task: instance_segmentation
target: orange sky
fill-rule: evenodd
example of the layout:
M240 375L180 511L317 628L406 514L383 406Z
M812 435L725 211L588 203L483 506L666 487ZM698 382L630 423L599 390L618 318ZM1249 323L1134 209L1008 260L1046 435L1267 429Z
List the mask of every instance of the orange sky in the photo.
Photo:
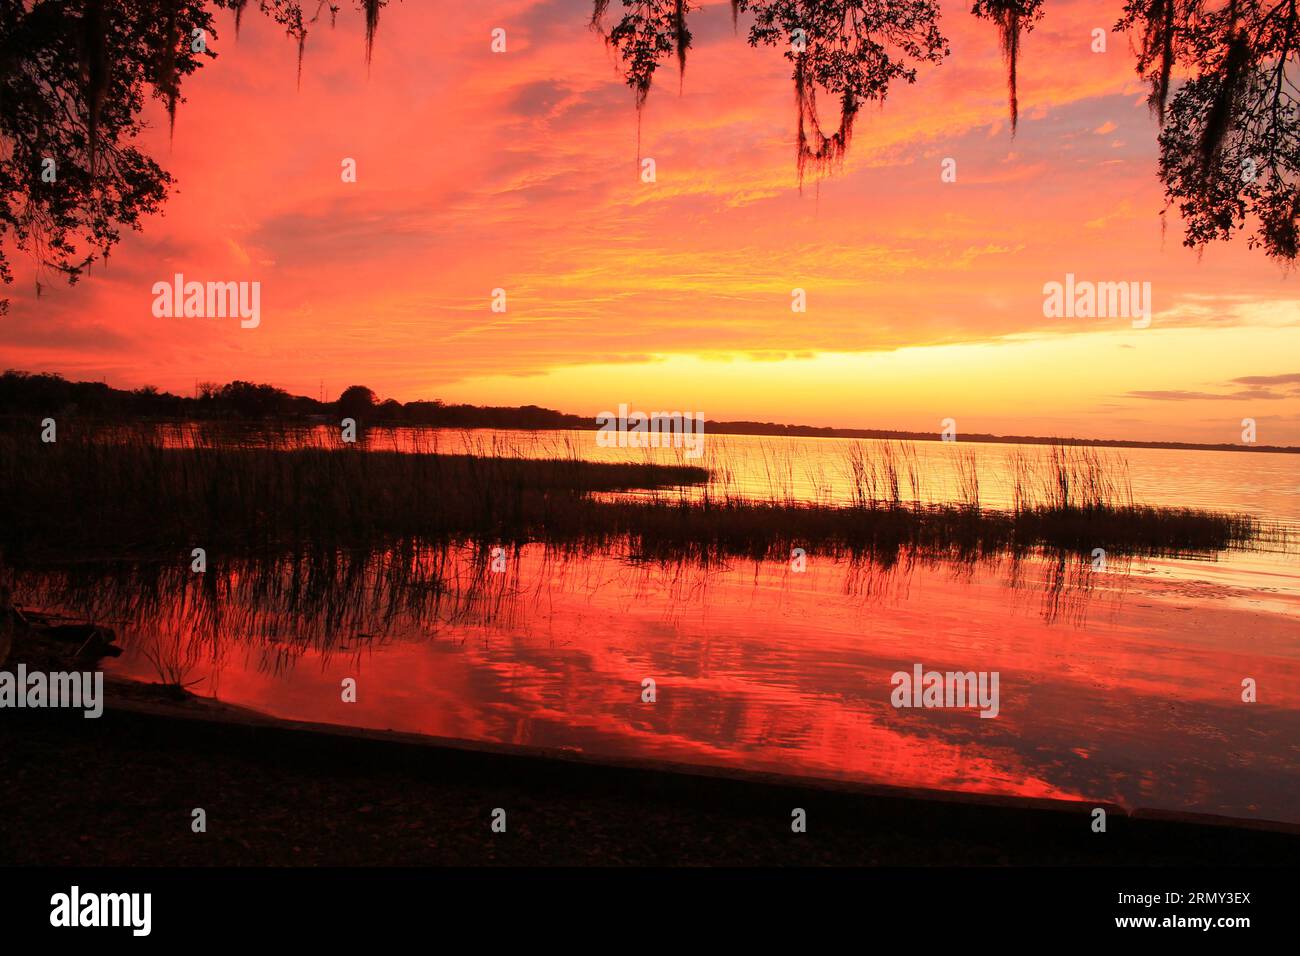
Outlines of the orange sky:
M1107 54L1091 53L1091 29L1115 23L1120 3L1055 2L1022 47L1019 134L1008 136L1004 69L994 26L970 17L968 2L942 4L953 56L860 117L844 172L799 193L793 156L794 102L787 64L774 49L753 49L732 33L728 3L708 3L690 22L697 37L680 95L675 65L663 71L642 118L641 155L657 161L657 182L640 182L634 102L603 42L584 27L591 4L578 0L459 3L407 0L384 10L367 79L359 14L344 8L333 31L319 24L308 40L301 90L295 89L294 44L251 10L237 42L230 15L218 14L217 60L188 81L170 145L160 110L145 143L180 182L168 207L74 288L47 282L40 301L21 258L9 316L0 321L0 365L189 392L197 380L256 379L312 396L362 382L383 396L501 404L535 403L591 415L625 401L638 408L701 411L708 417L929 430L951 416L961 431L1240 442L1242 418L1257 420L1259 442L1300 444L1300 288L1276 264L1238 240L1197 254L1181 246L1181 224L1172 213L1162 238L1155 133L1126 36L1110 34ZM260 281L263 319L255 330L229 320L154 318L152 285L178 272L190 279ZM1085 280L1151 282L1155 314L1149 329L1133 329L1128 319L1044 319L1042 287L1071 273ZM791 313L791 289L807 290L807 314ZM939 181L943 158L957 159L957 183ZM507 30L507 53L489 51L494 27ZM507 313L489 310L495 287L507 289ZM342 159L356 159L358 182L341 181Z

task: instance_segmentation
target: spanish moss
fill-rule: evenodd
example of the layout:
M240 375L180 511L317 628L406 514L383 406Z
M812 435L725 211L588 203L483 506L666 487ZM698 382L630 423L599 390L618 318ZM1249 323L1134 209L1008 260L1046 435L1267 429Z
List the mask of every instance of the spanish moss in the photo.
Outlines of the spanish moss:
M103 107L109 86L110 66L107 54L107 28L102 0L90 0L83 16L81 69L84 100L87 105L87 143L90 172L94 175L98 145L98 134Z
M686 28L686 0L675 0L674 21L673 25L679 65L679 83L684 82L684 74L686 66L686 55L690 40L690 35Z
M1218 159L1224 139L1230 128L1249 80L1249 47L1241 31L1234 30L1230 37L1222 68L1222 77L1206 118L1200 147L1202 169L1208 175Z
M377 27L382 0L364 0L365 20L365 58L367 66L371 64L374 39Z
M851 94L846 93L842 98L839 128L828 136L823 132L817 110L816 99L816 84L809 79L801 57L796 65L795 86L798 117L797 146L797 166L799 182L802 187L809 164L820 179L841 164L851 142L853 124L858 108Z
M971 12L977 17L990 20L998 26L1002 53L1007 64L1008 78L1009 112L1012 135L1016 133L1018 122L1018 106L1017 77L1021 32L1031 32L1034 23L1042 16L1042 0L976 0Z
M166 100L166 106L169 118L169 134L174 136L176 106L179 94L179 79L177 65L177 46L181 39L176 7L177 0L166 0L162 29L163 39L157 70L157 88Z
M1153 29L1159 29L1160 65L1153 94L1156 111L1159 121L1163 124L1167 103L1174 58L1175 18L1175 0L1158 0L1163 8L1162 16L1152 21Z

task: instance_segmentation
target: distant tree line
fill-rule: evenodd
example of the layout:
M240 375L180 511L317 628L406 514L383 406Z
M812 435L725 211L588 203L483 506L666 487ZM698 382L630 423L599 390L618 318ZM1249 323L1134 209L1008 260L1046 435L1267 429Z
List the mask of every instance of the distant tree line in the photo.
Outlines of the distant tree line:
M198 383L195 397L178 396L149 385L127 391L99 382L72 382L55 373L38 373L10 370L0 374L0 418L60 416L70 414L112 422L229 420L283 424L337 422L352 417L362 428L406 426L464 429L479 428L534 430L594 430L596 417L570 414L537 406L483 406L444 403L439 400L381 401L368 386L350 385L333 403L291 394L278 387L238 380L224 384ZM705 422L708 434L801 438L872 439L910 441L935 441L939 432L822 427L742 420ZM975 443L1058 444L1083 446L1169 448L1300 453L1300 447L1093 439L965 433L961 441Z
M254 421L335 420L350 416L362 425L402 425L465 428L569 429L594 427L594 418L566 414L532 405L517 407L488 407L424 400L403 403L392 399L380 401L371 389L356 384L344 390L337 401L329 402L292 394L275 386L238 380L223 384L199 382L194 397L176 395L148 385L131 390L114 388L102 382L70 381L57 374L9 370L0 375L0 416L75 414L109 420L198 420L221 419Z

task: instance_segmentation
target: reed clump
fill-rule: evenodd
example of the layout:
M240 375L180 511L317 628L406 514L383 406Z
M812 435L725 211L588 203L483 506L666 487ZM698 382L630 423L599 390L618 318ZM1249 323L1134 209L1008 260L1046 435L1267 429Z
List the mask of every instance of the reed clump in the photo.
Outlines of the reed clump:
M904 549L957 558L1042 549L1129 554L1208 552L1247 546L1260 535L1260 523L1249 516L1135 504L1124 464L1089 448L1050 446L1038 455L1017 447L992 481L972 448L955 448L947 476L924 474L916 447L907 442L853 443L844 451L844 484L832 494L830 482L820 475L812 501L795 494L795 465L764 448L761 467L770 488L766 498L735 494L732 476L685 464L599 463L582 460L576 437L539 459L488 432L468 453L439 453L436 433L392 449L290 440L234 440L190 432L161 439L156 432L72 433L46 445L30 430L0 430L0 546L11 560L71 560L101 556L168 554L197 547L266 552L325 547L375 547L396 539L516 544L538 541L573 551L616 546L644 559L743 556L786 559L796 546L812 553L870 555L888 560Z
M704 482L707 471L689 466L584 462L572 454L536 459L494 454L447 454L314 446L287 447L273 443L168 445L143 432L110 435L61 435L56 443L44 444L27 435L0 434L0 544L11 557L60 553L69 558L99 554L151 553L161 547L236 545L245 549L266 550L317 543L368 545L386 537L484 535L516 539L546 538L549 528L582 528L587 518L572 511L596 493Z

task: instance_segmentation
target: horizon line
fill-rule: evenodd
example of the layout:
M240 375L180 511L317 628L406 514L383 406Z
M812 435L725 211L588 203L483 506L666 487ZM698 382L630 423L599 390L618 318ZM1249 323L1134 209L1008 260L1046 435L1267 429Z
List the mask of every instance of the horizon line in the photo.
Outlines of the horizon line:
M743 419L707 419L703 422L717 434L783 437L891 439L919 441L969 441L979 443L1087 445L1114 447L1296 454L1300 452L1300 446L1193 442L1157 439L1090 438L1034 435L1001 435L988 432L967 432L961 439L943 439L941 432L921 432L902 429L828 426ZM446 408L499 409L535 409L575 421L570 424L558 424L551 428L531 426L506 426L525 431L563 430L583 430L578 423L590 419L592 432L596 430L598 415L583 416L535 404L517 405L484 405L465 403L448 403L436 398L401 401L391 398L381 400L369 386L362 386L376 397L376 410L390 401L403 408L413 404L439 404ZM201 402L200 397L180 395L151 385L126 388L109 385L106 379L73 381L61 373L48 371L37 372L8 368L0 376L51 377L73 386L101 386L125 396L139 395L143 389L154 389L154 397L175 399L182 402ZM275 389L293 400L323 406L336 405L340 399L328 400L297 394L277 385L235 378L221 385L243 382L255 387ZM649 420L685 413L655 411L646 414ZM728 430L728 426L773 429L767 432ZM458 427L415 423L410 427ZM485 425L468 427L503 430L500 426Z

